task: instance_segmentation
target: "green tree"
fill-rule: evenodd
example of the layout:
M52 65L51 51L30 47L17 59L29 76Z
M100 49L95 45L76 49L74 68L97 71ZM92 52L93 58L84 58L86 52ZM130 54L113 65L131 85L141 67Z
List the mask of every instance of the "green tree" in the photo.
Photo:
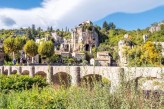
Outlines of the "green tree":
M111 21L108 25L109 29L113 29L112 30L116 28L116 25L112 22Z
M48 59L54 54L54 43L53 45L52 41L46 41L44 42L39 45L38 52L42 57L44 57Z
M33 39L32 36L31 30L29 28L26 32L26 36L30 39Z
M32 63L34 63L34 55L35 57L38 53L38 47L36 43L32 40L31 40L27 41L27 42L24 47L25 52L28 56L32 57Z
M132 49L128 49L127 51L129 59L128 58L129 62L129 65L134 66L134 65L138 66L147 65L160 65L162 59L160 47L159 45L155 45L155 44L149 41L144 44L145 45L140 46L136 46Z
M14 60L15 58L15 53L19 53L17 52L22 49L24 43L23 42L22 38L18 37L14 38L8 37L9 38L5 39L3 45L4 43L4 50L6 54L11 54L12 52L13 58Z
M103 29L104 27L106 31L109 30L109 26L107 22L105 21L103 24Z

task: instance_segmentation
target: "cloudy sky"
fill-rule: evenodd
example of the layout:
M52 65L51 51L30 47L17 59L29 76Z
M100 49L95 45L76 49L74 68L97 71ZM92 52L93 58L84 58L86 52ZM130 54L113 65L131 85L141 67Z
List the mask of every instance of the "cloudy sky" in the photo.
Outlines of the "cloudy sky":
M164 6L164 0L0 0L0 29L10 29L15 28L26 27L30 26L34 23L37 27L39 26L43 28L47 28L47 26L52 26L55 28L65 28L66 26L71 27L73 27L83 21L88 20L96 21L103 18L108 15L119 12L130 13L138 13L146 11L160 6Z

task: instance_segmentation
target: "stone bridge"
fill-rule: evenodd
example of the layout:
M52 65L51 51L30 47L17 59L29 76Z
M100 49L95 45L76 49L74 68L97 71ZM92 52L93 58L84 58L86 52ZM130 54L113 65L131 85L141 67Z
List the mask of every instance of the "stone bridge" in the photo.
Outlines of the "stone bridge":
M28 76L33 77L36 75L41 75L44 77L46 77L48 83L55 81L54 75L62 73L69 75L71 79L70 81L72 85L78 85L80 81L83 77L94 75L98 75L102 77L107 78L110 82L111 80L111 88L114 89L118 87L121 82L122 79L120 78L124 78L125 81L129 81L134 80L141 77L145 77L162 78L160 74L164 73L164 68L156 67L121 67L112 67L94 66L0 66L0 73L4 74L9 75L16 73L22 75L30 75Z

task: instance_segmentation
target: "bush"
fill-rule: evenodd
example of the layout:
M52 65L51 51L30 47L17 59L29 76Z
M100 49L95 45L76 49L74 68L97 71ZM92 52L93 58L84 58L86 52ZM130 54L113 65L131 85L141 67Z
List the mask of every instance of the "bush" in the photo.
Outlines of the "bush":
M12 91L8 94L0 93L0 108L3 109L150 109L155 106L155 108L153 109L162 109L163 105L158 102L156 102L152 99L147 100L139 93L131 93L133 92L127 89L123 90L121 89L114 93L113 94L109 93L109 87L102 87L98 84L91 90L87 88L76 87L72 87L67 89L60 88L56 90L55 90L53 86L51 87L46 87L41 90L40 90L36 87L35 87L31 90L25 90L21 92L18 92Z
M47 86L46 80L44 78L40 77L36 77L32 78L28 76L16 75L7 76L5 75L0 75L0 92L9 92L10 90L21 91L26 89L30 89L34 86L32 85L37 85L38 87L42 87Z
M51 63L55 63L59 61L60 57L59 55L54 55L52 56L51 56L49 60L50 60Z

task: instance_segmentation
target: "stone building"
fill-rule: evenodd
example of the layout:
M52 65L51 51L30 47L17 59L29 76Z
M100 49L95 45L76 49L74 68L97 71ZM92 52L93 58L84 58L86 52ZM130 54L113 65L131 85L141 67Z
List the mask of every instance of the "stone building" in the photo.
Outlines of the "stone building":
M132 43L128 38L129 38L127 34L125 34L124 39L119 41L118 44L118 52L120 60L120 66L126 66L128 64L127 59L127 58L124 53L126 47L127 48L133 48L133 44Z
M86 59L86 57L85 53L73 52L72 55L72 57L76 59L78 61L80 61L81 59L81 61Z
M86 21L82 23L81 24L73 29L72 30L72 36L71 43L71 47L74 52L85 51L91 51L92 47L98 47L99 44L98 35L92 22L90 21Z
M63 37L63 43L61 43L60 47L60 51L63 52L72 52L71 44L71 40L69 39L64 39Z
M149 36L145 34L144 33L143 38L144 44L146 42L149 37Z
M97 52L97 58L95 59L92 58L90 61L91 66L92 65L99 66L110 66L112 62L111 59L110 53L107 51L103 51L105 52Z
M95 27L94 27L92 22L90 21L86 21L84 22L83 22L73 29L72 28L71 34L71 38L69 39L65 39L57 35L57 33L51 33L55 43L55 46L58 46L59 44L60 47L58 51L58 52L62 52L60 53L61 55L63 51L64 52L68 52L71 53L71 57L73 57L77 59L78 60L84 60L86 58L85 53L82 53L82 51L90 51L91 54L92 48L93 47L98 47L99 43L98 37L98 33L96 31Z
M54 44L55 48L54 46L55 50L59 50L60 49L59 46L64 43L64 41L62 37L58 35L57 36L57 32L55 32L51 33L51 34L54 41Z

